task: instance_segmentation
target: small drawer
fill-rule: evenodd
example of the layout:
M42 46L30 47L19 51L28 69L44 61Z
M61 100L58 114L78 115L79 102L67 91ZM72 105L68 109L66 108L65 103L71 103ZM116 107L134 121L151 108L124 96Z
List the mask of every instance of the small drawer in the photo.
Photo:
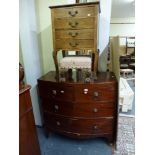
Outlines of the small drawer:
M113 117L108 117L110 118L106 118L90 119L73 119L72 122L72 130L79 133L91 133L95 134L104 133L112 133L113 129Z
M97 101L112 102L117 100L116 97L116 89L115 85L111 84L96 85L94 84L90 85L86 84L80 84L82 85L77 85L76 88L75 97L77 101Z
M63 38L68 39L94 39L95 34L95 30L93 29L83 29L79 30L56 30L55 33L55 38L58 39L65 39Z
M112 133L113 129L113 118L111 117L95 119L84 119L70 118L64 117L57 115L50 114L46 113L44 113L44 115L45 125L46 125L50 128L57 130L62 130L70 132L74 132L86 134L92 133L96 134L103 133Z
M45 82L41 83L43 82L39 82L38 86L39 88L39 93L41 98L46 98L51 99L62 100L66 101L64 100L70 101L74 100L74 88L72 86L63 84L60 85L60 83L56 84L58 83Z
M44 100L41 104L44 112L48 112L50 113L62 115L67 116L73 116L74 114L73 115L74 109L73 111L74 107L74 104L71 102L66 102L62 101L62 102L54 100L50 102L51 101L48 101Z
M95 18L91 17L89 18L82 18L66 19L62 18L58 19L60 18L54 20L54 25L56 30L59 29L93 29L95 26Z
M93 117L91 118L100 117L113 117L114 115L115 107L114 102L105 102L107 103L101 102L93 102L95 103L89 102L78 102L74 104L74 110L73 114L75 114L72 116L77 117Z
M96 16L97 14L97 9L93 6L88 6L86 7L71 7L61 8L57 8L53 10L54 12L54 17L57 18L67 18L71 17L69 18L80 17L89 17Z
M71 50L76 50L83 49L81 50L88 49L93 49L94 47L94 40L84 40L80 39L82 40L78 39L63 39L59 40L56 40L55 45L56 49Z

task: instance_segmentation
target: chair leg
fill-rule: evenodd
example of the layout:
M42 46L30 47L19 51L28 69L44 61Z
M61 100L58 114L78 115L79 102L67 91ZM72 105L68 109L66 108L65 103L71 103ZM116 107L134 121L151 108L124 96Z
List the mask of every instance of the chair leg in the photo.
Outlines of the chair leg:
M56 72L59 72L58 66L57 55L57 51L53 51L53 59L55 64Z
M98 67L98 61L99 55L98 51L95 51L94 56L95 54L94 59L94 63L93 70L96 74L97 73Z

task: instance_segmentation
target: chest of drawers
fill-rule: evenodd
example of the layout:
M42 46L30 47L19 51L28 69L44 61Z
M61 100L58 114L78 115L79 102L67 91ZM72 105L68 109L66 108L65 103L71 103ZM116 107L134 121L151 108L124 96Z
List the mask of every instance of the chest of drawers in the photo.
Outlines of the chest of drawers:
M19 91L19 154L22 155L41 155L39 143L34 119L32 106L30 94L30 86L28 85L23 85L23 86Z
M64 82L59 82L59 79L55 79L57 73L53 71L54 72L50 72L38 79L39 96L40 96L43 121L45 130L48 132L52 131L72 137L77 138L105 137L113 144L116 140L117 116L117 82L115 77L113 73L98 73L97 75L98 79L89 83L86 83L77 77L78 72L73 73L71 80L67 80Z
M93 2L89 3L83 3L66 5L58 6L50 6L51 12L52 29L53 39L53 49L54 47L53 56L56 68L57 71L58 69L57 52L61 50L62 50L63 54L66 51L81 51L88 50L92 52L92 56L93 60L92 65L92 70L96 72L97 68L98 58L98 44L97 46L98 38L98 22L99 6L99 2Z

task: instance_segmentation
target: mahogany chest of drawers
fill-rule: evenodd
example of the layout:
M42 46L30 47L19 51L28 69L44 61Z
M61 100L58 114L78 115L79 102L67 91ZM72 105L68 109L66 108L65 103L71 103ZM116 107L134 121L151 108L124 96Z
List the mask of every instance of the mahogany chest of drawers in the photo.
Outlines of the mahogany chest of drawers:
M97 73L97 79L93 80L89 83L85 83L80 77L78 72L73 72L72 77L67 79L67 77L65 82L60 82L59 78L55 78L56 76L56 72L52 71L38 79L38 86L42 113L43 123L44 121L44 126L46 133L51 131L66 135L70 137L77 138L105 137L113 144L116 140L117 116L117 80L112 72Z
M57 71L58 69L57 52L61 50L62 50L63 54L66 51L73 51L88 50L92 52L94 59L94 61L92 65L93 67L92 69L96 71L97 70L98 54L98 44L97 46L98 40L98 22L99 6L99 2L93 2L89 3L84 3L72 4L55 6L51 6L49 7L51 11L52 30L53 40L53 47L54 51L53 52L53 56L56 68Z
M19 155L41 155L39 143L34 119L32 106L30 94L30 87L29 85L25 85L20 89L19 94Z

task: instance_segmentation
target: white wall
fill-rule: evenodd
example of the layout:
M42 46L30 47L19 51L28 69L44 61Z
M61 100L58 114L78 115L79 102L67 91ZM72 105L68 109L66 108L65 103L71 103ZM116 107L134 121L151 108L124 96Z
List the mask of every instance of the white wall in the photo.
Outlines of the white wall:
M99 46L100 52L99 63L98 65L99 71L106 71L107 69L107 57L108 47L109 39L110 29L110 25L111 9L111 0L101 0L100 3L101 12L100 16L99 25Z
M52 61L52 57L51 52L52 48L50 48L50 52L45 50L42 52L48 52L48 57L47 54L45 58L43 53L41 53L41 48L38 35L38 32L43 31L48 25L49 27L51 23L50 14L50 10L48 7L51 5L59 5L63 4L74 3L74 0L63 0L59 1L55 0L47 1L49 0L42 0L38 1L34 0L20 0L19 13L20 17L20 21L19 25L20 29L20 40L21 46L20 55L20 59L23 60L23 64L24 66L26 83L32 86L30 91L33 109L34 116L36 125L42 125L40 114L39 104L37 90L37 80L40 76L41 77L43 70L44 72L44 67L43 63ZM39 10L39 17L40 19L38 24L37 17L38 9L36 6L37 3L40 6L41 10ZM51 40L47 37L52 34L51 33L47 33L45 37L47 39L43 38L45 42ZM47 46L47 43L45 43L45 46ZM50 28L50 32L51 32L51 26ZM46 48L48 47L44 48L42 49L48 49ZM49 43L51 46L51 42ZM51 68L48 70L51 70L52 66Z
M135 36L135 24L132 23L135 23L135 18L133 17L129 18L113 18L111 19L111 23L121 23L119 24L110 24L110 36L118 36L116 35L123 36ZM122 23L128 23L126 24L120 24ZM128 24L129 23L131 24Z
M20 5L19 9L20 21L19 25L20 31L20 38L22 57L24 66L26 81L27 84L31 85L31 89L30 91L33 109L34 116L36 125L40 125L42 124L41 122L39 106L38 101L37 90L36 85L37 87L37 80L41 75L41 66L40 61L38 44L37 35L36 15L35 14L35 5L34 0L20 0Z

